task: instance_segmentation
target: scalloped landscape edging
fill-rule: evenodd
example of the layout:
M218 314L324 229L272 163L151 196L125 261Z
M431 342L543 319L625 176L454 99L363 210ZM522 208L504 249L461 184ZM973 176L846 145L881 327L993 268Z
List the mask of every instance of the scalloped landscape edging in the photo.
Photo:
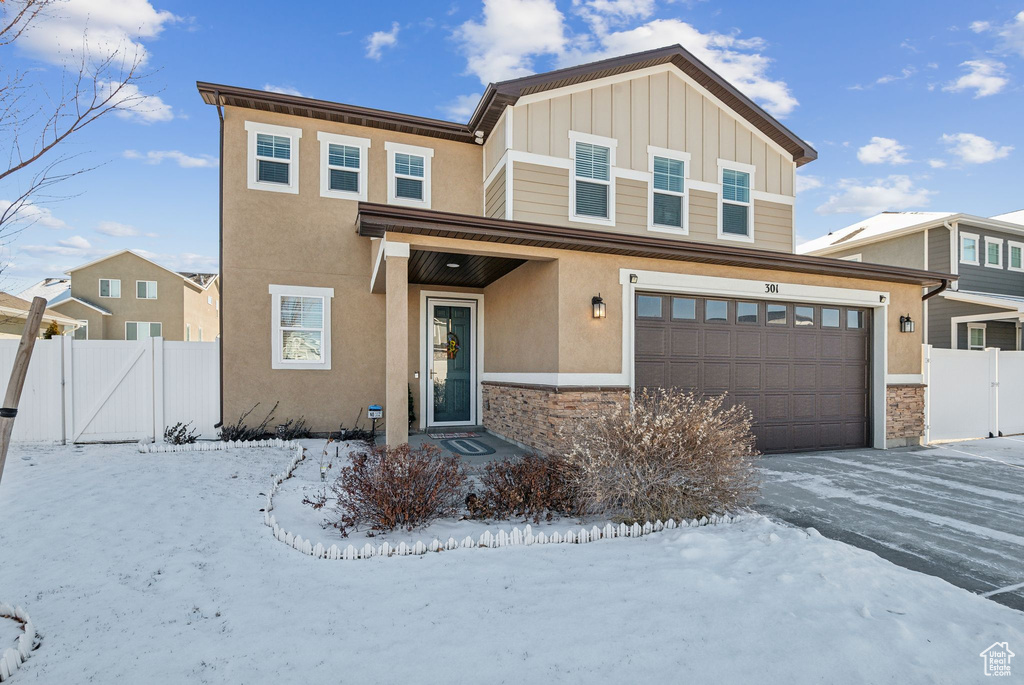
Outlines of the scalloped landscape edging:
M335 559L352 560L379 557L418 555L464 548L493 548L517 545L552 544L583 544L603 539L640 537L655 532L683 527L696 527L729 523L751 518L749 514L715 516L677 522L672 519L628 526L623 523L617 526L609 522L603 527L594 526L588 530L586 526L570 529L563 535L557 532L548 535L542 532L535 535L528 523L522 531L517 527L510 532L499 530L497 534L485 531L477 538L469 536L460 541L450 537L445 543L436 538L428 545L421 541L411 544L404 542L393 545L385 541L378 546L368 542L358 549L350 543L344 550L333 543L329 549L319 542L314 545L311 540L287 532L277 522L272 513L274 496L283 482L292 476L295 469L305 458L305 450L299 445L294 446L296 452L283 474L272 477L272 487L267 495L264 522L277 540L302 553L320 559Z
M277 438L257 441L217 441L199 442L180 445L140 442L138 448L140 453L202 452L207 451L219 451L233 449L256 448L283 448L294 449L300 445L297 441L287 441Z
M29 616L20 606L13 606L0 602L0 620L7 619L14 620L22 625L22 633L15 642L15 647L5 649L0 656L0 682L10 679L38 646L36 629Z

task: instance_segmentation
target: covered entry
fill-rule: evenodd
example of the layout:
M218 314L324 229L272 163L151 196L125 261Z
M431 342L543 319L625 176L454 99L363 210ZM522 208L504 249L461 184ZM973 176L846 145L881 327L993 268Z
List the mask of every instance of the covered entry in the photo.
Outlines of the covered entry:
M870 309L784 301L764 301L639 292L635 296L635 384L636 388L676 387L712 395L729 393L731 403L743 403L753 412L758 449L767 452L863 447L870 443Z

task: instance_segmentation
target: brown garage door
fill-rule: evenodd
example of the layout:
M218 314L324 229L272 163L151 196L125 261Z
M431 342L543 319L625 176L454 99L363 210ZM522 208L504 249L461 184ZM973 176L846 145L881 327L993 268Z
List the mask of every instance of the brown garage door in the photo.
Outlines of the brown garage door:
M637 293L635 305L635 387L677 387L714 396L727 391L731 403L744 403L753 413L758 447L763 453L866 446L869 433L869 395L870 339L868 310L809 304L731 300L677 295Z

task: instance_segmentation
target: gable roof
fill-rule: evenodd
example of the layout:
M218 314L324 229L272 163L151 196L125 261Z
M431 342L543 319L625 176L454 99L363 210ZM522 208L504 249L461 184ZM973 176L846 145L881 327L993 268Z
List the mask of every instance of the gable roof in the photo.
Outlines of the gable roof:
M669 63L674 65L747 121L791 154L798 167L817 158L817 151L769 114L720 75L684 48L678 44L505 81L489 85L469 122L469 129L489 134L506 106L515 104L520 97Z
M105 316L110 316L112 313L108 310L82 298L70 296L54 304L51 306L56 307L61 306L70 302L74 302L95 310Z
M36 296L42 297L52 304L60 299L64 299L63 296L70 291L70 279L57 277L48 277L20 292L17 297L30 302Z
M7 317L26 318L31 305L30 301L18 297L5 292L0 292L0 317ZM70 318L51 309L45 308L43 316L43 323L54 321L60 324L77 327L79 323L77 319Z
M1022 209L990 217L991 219L1024 225L1024 209Z
M115 257L126 254L130 254L172 274L179 277L203 290L207 289L211 283L215 281L218 274L186 272L176 272L146 257L134 250L130 249L124 249L117 252L96 259L84 264L68 269L65 273L70 275L74 272L94 265Z
M817 158L815 150L721 76L680 45L674 45L495 83L489 84L468 123L464 124L304 97L198 81L197 88L204 102L212 105L233 106L410 133L468 143L481 143L492 131L505 107L516 103L520 97L664 64L674 65L790 154L798 167Z

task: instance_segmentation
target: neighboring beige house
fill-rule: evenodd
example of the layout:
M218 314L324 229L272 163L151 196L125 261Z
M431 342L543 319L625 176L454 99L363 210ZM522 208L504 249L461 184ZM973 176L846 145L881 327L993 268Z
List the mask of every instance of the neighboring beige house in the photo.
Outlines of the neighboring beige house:
M55 310L78 321L82 325L74 331L75 338L98 340L135 340L160 336L169 341L213 341L220 335L220 282L217 274L174 272L128 249L71 269L67 273L71 278L70 295L52 305Z
M7 293L0 292L0 339L21 339L31 302ZM44 315L37 335L41 338L52 323L56 323L61 334L70 333L79 325L78 321L48 308L44 310Z
M923 432L921 333L899 333L899 314L920 307L922 288L938 288L950 275L794 254L795 169L818 156L811 147L680 46L670 47L489 85L468 125L238 87L198 83L199 92L222 116L222 275L230 308L223 312L222 417L231 422L253 405L280 402L277 418L305 416L315 430L333 430L375 402L384 405L387 442L403 443L409 434L407 395L413 393L417 430L477 426L543 450L557 449L556 431L565 419L627 402L630 393L644 387L681 387L711 394L724 392L753 410L760 449L774 451L916 443Z

